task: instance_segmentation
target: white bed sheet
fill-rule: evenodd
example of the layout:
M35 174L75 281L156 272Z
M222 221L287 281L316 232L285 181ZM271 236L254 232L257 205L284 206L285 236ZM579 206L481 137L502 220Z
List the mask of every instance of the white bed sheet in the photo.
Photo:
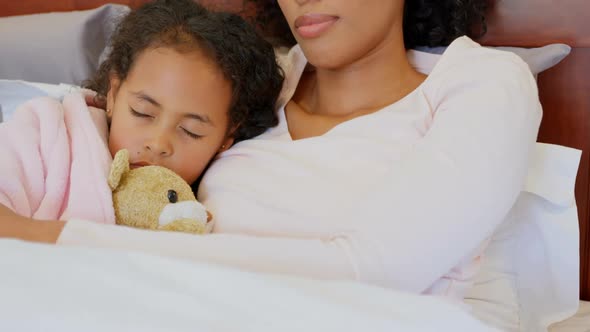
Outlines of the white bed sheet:
M590 302L582 301L581 300L579 309L576 315L566 320L559 323L555 324L550 327L549 332L590 332Z
M0 331L23 332L49 331L72 332L86 331L132 332L236 331L339 331L492 331L456 305L435 297L406 294L353 282L317 281L251 273L220 267L121 251L40 245L11 240L0 240Z

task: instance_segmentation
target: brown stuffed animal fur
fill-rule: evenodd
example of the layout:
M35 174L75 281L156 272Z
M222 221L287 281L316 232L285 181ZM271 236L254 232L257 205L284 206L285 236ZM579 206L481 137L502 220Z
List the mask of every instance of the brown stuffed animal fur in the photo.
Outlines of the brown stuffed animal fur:
M201 234L210 232L212 228L211 216L206 210L196 199L189 185L178 175L169 169L158 166L147 166L134 169L129 168L129 155L127 150L121 150L116 153L111 169L108 182L113 194L113 202L117 224L134 227L156 230L177 231Z

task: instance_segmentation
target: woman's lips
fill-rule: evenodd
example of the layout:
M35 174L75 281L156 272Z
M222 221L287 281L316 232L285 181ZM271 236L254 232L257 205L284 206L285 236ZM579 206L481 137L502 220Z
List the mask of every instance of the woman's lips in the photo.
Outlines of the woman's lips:
M306 38L316 38L323 34L327 30L338 20L338 17L329 15L321 14L307 14L297 18L294 23L296 31L301 37Z

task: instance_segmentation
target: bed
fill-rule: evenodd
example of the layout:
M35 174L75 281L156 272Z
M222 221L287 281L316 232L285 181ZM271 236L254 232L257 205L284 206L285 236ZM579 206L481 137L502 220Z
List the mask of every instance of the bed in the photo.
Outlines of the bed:
M551 327L550 332L590 331L590 149L590 22L579 13L590 12L590 3L586 0L562 0L558 4L550 0L497 0L489 19L488 35L478 41L485 45L494 46L535 47L560 42L572 46L572 51L563 62L539 75L538 80L541 101L544 108L544 115L539 136L539 141L567 146L582 150L582 157L577 177L575 190L579 219L580 243L580 308L577 315ZM18 2L6 1L0 3L0 17L54 11L68 11L95 8L107 2L123 4L132 7L138 7L145 0L63 0L50 2L42 0L23 0ZM220 9L243 12L249 12L251 8L244 8L241 0L206 0L202 2Z

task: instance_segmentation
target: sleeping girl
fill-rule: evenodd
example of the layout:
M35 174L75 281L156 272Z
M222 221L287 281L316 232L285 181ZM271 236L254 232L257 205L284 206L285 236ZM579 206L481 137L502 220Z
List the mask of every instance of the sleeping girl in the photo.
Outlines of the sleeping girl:
M112 50L107 60L103 62L95 76L85 84L88 90L81 90L67 96L61 101L45 97L32 100L24 104L8 122L0 124L0 218L19 219L23 221L83 219L110 224L115 223L111 195L106 179L113 154L122 149L129 150L131 168L157 164L174 171L190 184L196 183L210 162L218 153L227 149L235 142L257 136L278 122L274 107L284 78L276 62L272 46L261 38L242 18L233 14L210 12L191 0L157 0L132 12L122 20L111 40ZM85 100L89 97L107 109L87 107Z

